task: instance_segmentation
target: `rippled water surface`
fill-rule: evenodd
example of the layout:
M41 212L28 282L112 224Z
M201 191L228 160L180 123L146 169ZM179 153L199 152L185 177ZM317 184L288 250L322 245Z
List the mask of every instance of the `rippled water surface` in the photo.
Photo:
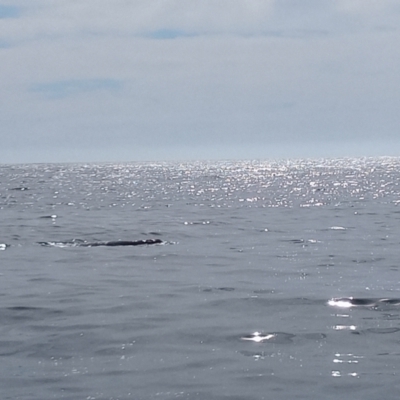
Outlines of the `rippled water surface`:
M94 165L0 165L0 391L2 399L322 399L397 399L400 392L400 284L399 267L400 227L400 158L308 160L269 162L158 163Z

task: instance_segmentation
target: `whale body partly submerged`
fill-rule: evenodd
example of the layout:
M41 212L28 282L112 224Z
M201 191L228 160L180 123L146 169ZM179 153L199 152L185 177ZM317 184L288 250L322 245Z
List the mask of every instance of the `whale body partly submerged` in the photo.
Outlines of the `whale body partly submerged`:
M328 305L342 308L359 307L375 308L379 307L400 306L400 298L361 298L345 297L343 298L334 298L328 301Z
M146 245L161 244L164 242L159 239L144 239L146 240L124 241L107 241L91 242L87 242L79 240L74 240L67 242L39 242L40 245L44 246L63 247L67 247L71 246L76 247L90 247L107 246L111 247L122 246L133 246Z
M88 247L105 246L109 246L113 247L118 246L135 246L142 245L161 244L163 240L157 239L145 239L147 240L126 241L110 241L102 242L84 243L79 245L81 246Z

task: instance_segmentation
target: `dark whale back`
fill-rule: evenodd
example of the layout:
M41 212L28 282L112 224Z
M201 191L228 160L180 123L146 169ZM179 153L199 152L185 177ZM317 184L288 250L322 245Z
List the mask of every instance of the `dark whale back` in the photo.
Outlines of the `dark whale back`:
M145 245L158 244L162 243L162 240L158 239L145 239L147 240L127 241L113 241L103 242L85 243L81 245L84 246L89 247L98 246L109 246L113 247L118 246L134 246Z
M70 246L75 247L91 247L106 246L110 247L125 246L130 246L149 245L160 244L165 243L159 239L150 239L131 241L107 241L91 242L87 242L77 239L73 239L75 240L64 242L37 242L43 246L68 247Z

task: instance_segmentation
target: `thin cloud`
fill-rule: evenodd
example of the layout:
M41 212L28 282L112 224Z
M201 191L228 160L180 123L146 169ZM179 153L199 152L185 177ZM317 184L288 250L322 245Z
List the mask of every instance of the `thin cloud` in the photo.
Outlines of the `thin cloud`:
M36 40L46 38L50 39L61 37L84 37L90 35L112 35L147 36L152 35L156 38L165 39L164 35L157 35L153 33L183 33L191 35L208 34L251 34L262 31L267 25L268 19L272 16L274 0L249 0L245 3L241 0L205 0L201 1L173 0L169 1L161 0L139 0L132 2L117 0L111 2L107 0L87 0L83 2L38 0L27 3L20 0L21 6L24 10L24 24L8 24L6 33L15 40Z
M141 37L159 40L205 36L228 35L248 37L259 36L273 36L305 38L322 34L330 35L340 32L352 32L374 26L388 29L396 24L396 0L335 0L323 2L316 0L249 0L245 2L241 0L207 0L199 1L177 0L137 0L133 1L119 0L52 1L48 0L37 0L30 2L15 0L16 6L3 6L5 15L22 17L17 19L9 17L3 27L2 40L13 44L44 40L57 40L61 38L67 38L83 40L94 36L113 37Z
M183 31L170 29L161 29L150 33L148 37L152 39L164 39L164 40L181 38L197 36L193 33L191 33Z
M381 13L389 11L399 7L399 3L398 0L384 0L380 1L374 0L334 0L334 5L338 11L343 13L357 15L366 15L377 16L377 13Z
M30 91L32 92L41 94L50 99L64 98L77 95L83 93L98 91L116 91L122 87L122 81L111 79L86 79L84 80L65 80L46 83L39 83L31 86Z

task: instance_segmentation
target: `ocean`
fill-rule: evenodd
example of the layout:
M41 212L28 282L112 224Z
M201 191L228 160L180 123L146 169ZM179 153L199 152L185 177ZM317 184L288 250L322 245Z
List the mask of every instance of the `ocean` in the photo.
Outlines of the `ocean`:
M61 399L215 400L304 399L398 399L400 394L400 277L399 273L400 235L400 158L382 158L162 163L0 165L0 395L2 400Z

